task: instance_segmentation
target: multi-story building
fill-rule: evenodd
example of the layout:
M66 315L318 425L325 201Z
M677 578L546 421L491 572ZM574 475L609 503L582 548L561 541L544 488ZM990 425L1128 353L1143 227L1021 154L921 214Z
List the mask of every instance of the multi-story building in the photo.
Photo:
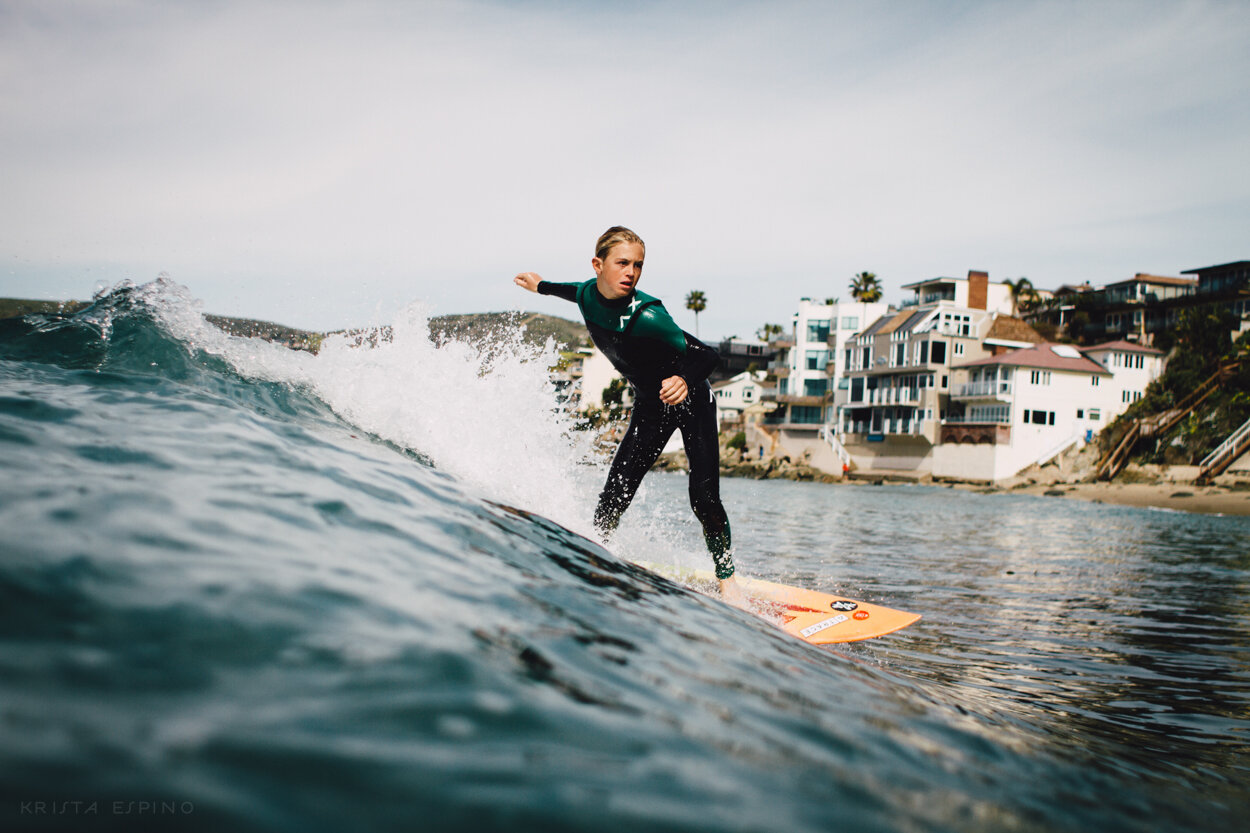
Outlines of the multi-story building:
M721 341L716 349L722 364L711 374L710 381L715 382L731 378L745 371L765 370L776 356L777 349L773 343L754 339L745 339L733 337Z
M1147 344L1155 333L1175 326L1179 308L1178 300L1194 295L1197 284L1196 279L1161 276L1138 273L1132 279L1106 285L1097 296L1098 308L1083 336L1113 339L1130 339Z
M793 319L792 340L783 344L771 369L777 380L775 399L778 407L768 422L778 433L779 445L792 456L822 451L821 430L836 418L834 394L843 384L844 372L838 358L844 347L864 326L890 309L886 303L844 302L831 299L822 303L803 298Z
M1109 421L1116 401L1112 373L1071 346L1045 343L964 363L952 369L953 381L949 410L942 422L933 461L934 477L993 482L1013 475L1029 465L1050 459L1074 443L1082 442Z
M1082 349L1062 344L1040 344L953 366L949 408L942 422L939 443L934 450L933 476L955 479L993 481L1009 477L1036 463L1045 462L1072 446L1086 442L1141 396L1148 384L1162 374L1165 362L1161 351L1123 340Z
M1197 285L1195 295L1198 302L1226 302L1233 313L1244 321L1250 318L1250 261L1235 262L1183 271L1182 274L1196 276Z
M933 447L940 442L940 422L949 399L951 367L956 364L990 356L993 352L1026 346L1042 339L1028 326L1006 314L1012 306L1009 291L1004 284L990 284L986 273L972 270L967 279L937 278L908 285L915 298L900 311L882 316L848 343L841 358L848 382L846 400L839 405L837 421L841 443L859 468L927 473L931 470Z

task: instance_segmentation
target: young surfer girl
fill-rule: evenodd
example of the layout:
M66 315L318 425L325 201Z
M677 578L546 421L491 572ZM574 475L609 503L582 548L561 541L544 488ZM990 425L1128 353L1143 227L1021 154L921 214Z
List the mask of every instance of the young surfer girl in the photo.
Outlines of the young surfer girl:
M741 597L734 575L729 522L719 496L719 460L717 410L707 377L720 361L716 352L678 327L658 299L636 290L646 253L642 239L631 230L619 226L608 229L599 239L591 262L596 278L580 283L551 283L532 271L518 274L513 281L524 289L577 303L594 343L633 387L634 404L629 425L614 456L605 485L599 497L593 522L606 539L616 528L646 473L653 466L673 432L680 429L689 462L689 495L692 508L702 527L723 596L738 602Z

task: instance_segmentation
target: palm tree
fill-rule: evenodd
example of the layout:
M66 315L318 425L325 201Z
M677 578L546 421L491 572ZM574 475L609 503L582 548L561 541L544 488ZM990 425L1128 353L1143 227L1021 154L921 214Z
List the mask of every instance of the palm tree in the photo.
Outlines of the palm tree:
M699 337L698 322L698 314L706 309L707 303L705 294L701 291L696 290L690 292L685 299L686 308L694 312L696 320L696 337Z
M1017 315L1035 305L1038 300L1038 295L1031 282L1027 277L1021 277L1014 281L1008 279L1004 280L1010 291L1013 309L1013 315Z
M757 333L764 342L771 342L774 336L780 336L784 331L783 326L779 324L765 323Z
M875 273L866 271L856 274L850 285L852 298L863 303L876 303L882 298L883 290Z

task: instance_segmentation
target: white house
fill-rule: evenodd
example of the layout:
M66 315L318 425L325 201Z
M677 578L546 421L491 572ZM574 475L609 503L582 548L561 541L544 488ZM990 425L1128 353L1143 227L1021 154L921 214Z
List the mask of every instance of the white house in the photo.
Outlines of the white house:
M570 361L566 370L555 377L557 388L564 392L573 408L577 410L602 407L603 392L612 380L621 377L609 360L598 348L584 348L579 351L579 356ZM626 396L628 402L628 390Z
M949 409L942 423L939 443L933 449L933 476L953 479L994 481L1009 477L1030 465L1046 461L1072 445L1087 441L1120 411L1119 390L1111 371L1084 355L1073 346L1045 343L953 366Z
M1150 383L1162 375L1166 363L1164 353L1157 349L1132 342L1119 340L1080 349L1083 354L1113 373L1118 402L1117 415L1122 412L1131 404L1141 398Z
M711 385L718 411L719 420L721 424L740 421L745 410L761 402L765 389L763 382L767 375L764 371L744 371L727 380Z
M778 416L769 420L777 429L778 443L784 451L795 457L809 453L814 465L821 465L821 454L829 457L823 464L831 470L840 470L840 465L821 436L822 429L836 419L835 393L845 385L844 364L838 360L845 346L863 329L891 309L887 303L842 302L830 300L822 304L803 297L793 320L793 343L778 356L785 359L784 366L771 366L778 378L776 394Z

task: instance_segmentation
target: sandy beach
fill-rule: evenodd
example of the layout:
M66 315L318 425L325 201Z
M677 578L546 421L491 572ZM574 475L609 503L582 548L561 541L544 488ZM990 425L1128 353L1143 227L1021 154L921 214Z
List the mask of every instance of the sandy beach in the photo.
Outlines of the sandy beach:
M1230 485L1195 486L1191 484L1173 482L1153 483L1083 483L1029 484L1010 490L1014 493L1043 495L1059 499L1074 499L1139 507L1148 507L1207 514L1250 515L1250 484L1234 483Z

